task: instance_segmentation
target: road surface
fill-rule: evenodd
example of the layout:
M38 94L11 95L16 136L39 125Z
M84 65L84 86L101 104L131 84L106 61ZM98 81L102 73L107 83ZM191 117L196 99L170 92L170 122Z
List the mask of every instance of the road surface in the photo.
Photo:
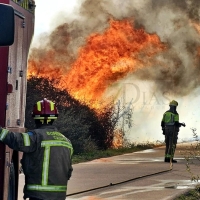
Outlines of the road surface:
M183 155L186 148L184 144L179 144L176 151L175 157L179 163L172 164L174 169L170 170L170 163L163 163L164 147L157 148L113 157L99 159L88 162L73 165L74 171L68 185L67 198L65 199L73 200L71 199L90 200L133 200L170 200L190 189L195 187L195 183L191 181L191 176L186 169L186 162ZM22 190L24 183L24 176L20 174L19 200L23 199L22 196ZM197 174L199 170L199 165L198 163L192 166L192 171Z

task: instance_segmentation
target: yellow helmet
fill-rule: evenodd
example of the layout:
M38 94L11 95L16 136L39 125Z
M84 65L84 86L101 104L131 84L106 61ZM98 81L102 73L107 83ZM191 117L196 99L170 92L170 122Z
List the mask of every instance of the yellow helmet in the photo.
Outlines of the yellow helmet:
M174 100L172 100L169 104L169 106L178 106L178 102Z

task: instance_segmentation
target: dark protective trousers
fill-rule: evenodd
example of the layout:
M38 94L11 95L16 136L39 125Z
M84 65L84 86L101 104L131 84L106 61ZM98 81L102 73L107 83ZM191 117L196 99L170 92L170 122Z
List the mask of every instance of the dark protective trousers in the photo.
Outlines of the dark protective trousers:
M165 158L170 158L168 159L172 158L173 159L176 147L178 137L178 133L179 129L174 126L167 126L169 127L165 127L165 141L166 145L165 154Z

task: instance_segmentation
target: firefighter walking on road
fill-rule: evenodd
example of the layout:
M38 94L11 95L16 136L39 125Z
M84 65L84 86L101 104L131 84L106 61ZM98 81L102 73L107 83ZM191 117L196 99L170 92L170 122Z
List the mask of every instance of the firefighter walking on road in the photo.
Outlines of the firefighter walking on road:
M11 148L18 151L24 152L22 160L22 165L23 171L25 175L24 198L25 199L29 198L29 200L65 200L66 196L67 187L67 183L71 176L72 172L72 164L71 159L73 151L72 144L65 136L58 132L57 128L52 125L53 121L57 119L58 115L57 109L55 105L52 101L45 99L41 100L43 101L38 101L34 106L32 115L35 119L36 129L30 131L26 133L15 133L8 130L0 127L0 141L6 144Z
M163 119L162 117L161 125L163 133L164 136L165 134L165 141L166 145L165 152L165 157L164 161L167 162L171 162L176 163L177 161L173 159L174 157L176 146L178 138L179 129L181 126L185 126L185 124L183 123L179 123L179 115L176 110L177 106L178 106L178 102L174 100L173 100L169 103L170 109L163 114Z

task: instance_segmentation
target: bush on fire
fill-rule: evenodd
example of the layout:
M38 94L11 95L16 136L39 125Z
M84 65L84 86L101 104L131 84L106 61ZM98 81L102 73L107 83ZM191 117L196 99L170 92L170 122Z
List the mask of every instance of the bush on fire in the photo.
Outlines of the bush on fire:
M33 76L27 80L27 86L26 109L26 113L25 127L30 130L34 128L34 121L31 115L32 110L34 103L42 99L46 98L51 100L56 103L59 113L58 121L57 119L54 124L58 129L61 132L70 139L73 145L75 154L92 151L97 149L102 150L111 147L114 135L114 130L116 123L113 123L112 116L114 108L111 103L108 107L101 111L100 115L97 116L94 110L90 108L82 102L79 101L70 96L70 94L65 90L59 89L53 86L56 84L56 80L51 80L43 78Z

